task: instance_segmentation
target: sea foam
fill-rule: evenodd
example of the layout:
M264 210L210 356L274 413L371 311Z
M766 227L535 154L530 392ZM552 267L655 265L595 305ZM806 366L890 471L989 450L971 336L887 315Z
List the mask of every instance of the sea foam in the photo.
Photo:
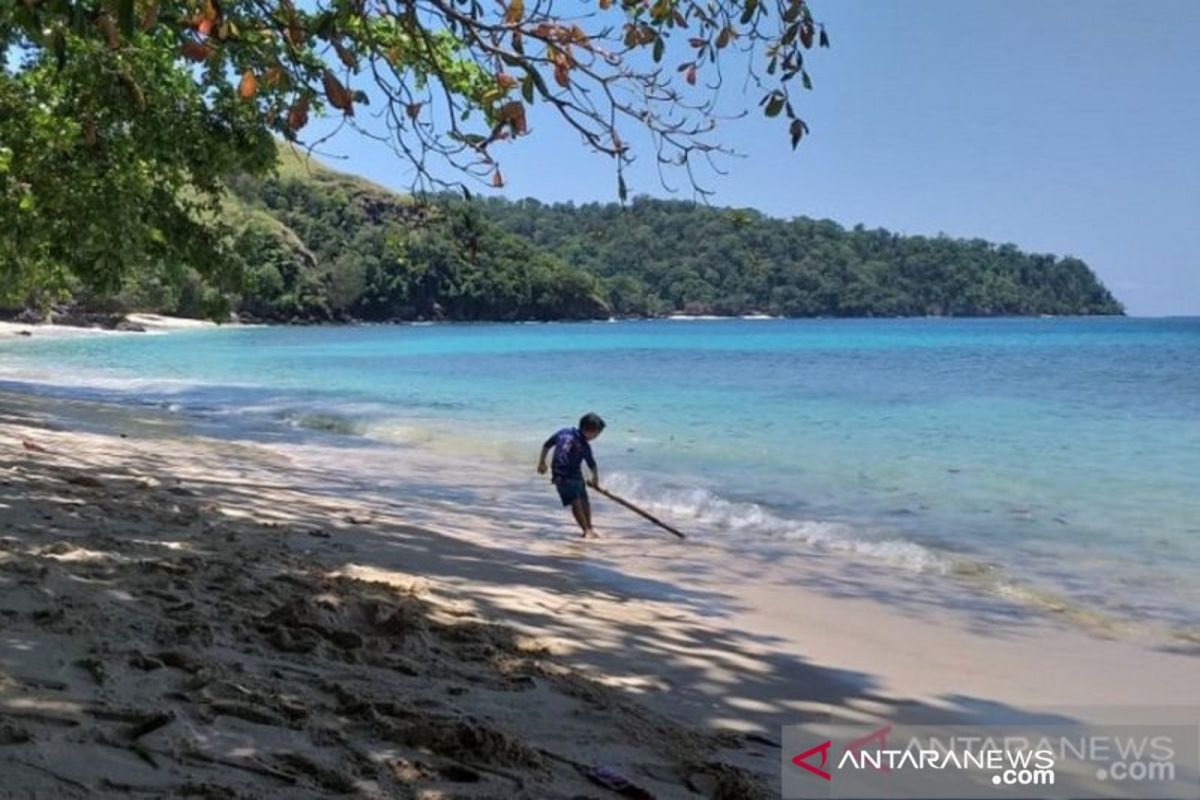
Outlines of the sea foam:
M723 544L753 548L773 541L799 543L825 551L863 557L918 571L953 572L955 559L917 543L887 536L862 527L835 520L799 519L783 515L754 502L731 500L707 489L684 489L655 487L643 479L623 473L615 473L606 479L606 486L615 492L683 526L690 524L713 534L724 535Z

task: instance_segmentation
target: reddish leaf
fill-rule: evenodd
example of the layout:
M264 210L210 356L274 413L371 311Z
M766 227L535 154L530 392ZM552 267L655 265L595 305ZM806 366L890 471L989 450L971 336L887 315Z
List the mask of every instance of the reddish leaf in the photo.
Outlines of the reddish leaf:
M814 38L814 28L811 22L805 22L802 26L800 32L800 38L803 45L806 49L811 48Z
M502 188L504 185L504 180L498 168L493 174L491 181L491 186L494 188Z
M308 123L308 116L309 98L305 96L297 100L288 111L287 120L288 127L294 131L300 130Z
M410 120L415 121L419 115L423 104L419 103L409 103L406 108L406 113Z
M116 26L112 18L106 13L100 15L96 21L96 24L105 38L107 45L110 49L115 50L119 48L120 42Z
M690 65L685 74L685 80L690 85L695 85L697 78L697 71L695 65Z
M570 87L570 81L568 68L562 61L555 65L554 74L554 78L556 83L561 87L565 89Z
M808 130L807 126L802 119L794 119L790 126L791 143L794 150L802 138Z
M152 3L146 10L141 21L141 30L147 31L154 27L157 22L159 10L159 3Z
M505 11L504 18L504 23L512 25L520 22L524 15L524 5L523 0L511 0Z
M256 77L251 70L247 70L242 76L238 88L239 97L244 100L251 100L256 96L258 89L258 82Z
M335 42L334 46L339 58L346 67L352 69L357 68L358 64L358 60L354 53L348 50L340 44Z
M326 96L331 105L349 115L353 117L353 101L352 96L331 71L325 69L322 78Z
M208 45L192 41L188 41L181 45L181 53L186 59L196 62L204 62L211 54L211 49Z
M518 81L511 75L503 72L496 74L496 80L499 86L506 91L517 86Z
M498 126L508 125L514 137L522 135L527 132L526 114L524 105L518 101L511 101L500 108L496 115Z

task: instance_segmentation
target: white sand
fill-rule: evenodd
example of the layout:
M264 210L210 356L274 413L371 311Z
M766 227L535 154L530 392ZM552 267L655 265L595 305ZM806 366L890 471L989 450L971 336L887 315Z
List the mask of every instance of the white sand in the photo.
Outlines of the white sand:
M143 327L148 330L164 331L169 330L181 330L216 327L217 324L209 320L204 320L166 316L153 314L136 313L126 315L125 319L129 322Z
M125 335L131 332L111 330L98 327L88 327L52 324L29 324L0 321L0 340L12 337L48 338L59 338L104 335ZM215 327L218 325L211 321L149 314L130 314L125 317L126 322L138 325L148 331L161 332Z

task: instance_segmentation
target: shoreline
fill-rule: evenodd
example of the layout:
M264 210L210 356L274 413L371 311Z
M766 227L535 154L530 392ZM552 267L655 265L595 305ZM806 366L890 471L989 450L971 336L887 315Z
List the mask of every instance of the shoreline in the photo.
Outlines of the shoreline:
M1194 682L1197 648L1182 645L1174 652L1129 640L1105 640L1011 603L967 606L943 583L815 553L782 559L742 555L739 562L717 545L662 541L605 507L605 539L593 546L574 541L539 487L423 452L297 442L266 444L199 437L169 414L0 394L0 441L20 491L0 501L11 507L26 494L27 517L0 532L5 552L0 568L42 569L91 569L89 580L104 586L106 572L137 561L127 550L141 548L183 558L198 552L228 568L242 558L289 575L299 567L309 581L398 582L471 613L479 623L500 624L538 641L558 667L606 694L605 709L630 703L701 740L739 744L702 751L770 786L778 782L777 753L745 739L746 733L775 739L779 725L831 710L886 716L905 710L991 720L1025 718L1044 707L1167 706L1186 697ZM36 582L0 599L28 641L61 642L60 619L38 620ZM51 676L71 693L91 688L74 663L19 665L7 651L0 655L0 671ZM229 597L219 582L203 592L184 592L170 608L193 603L239 608L247 598ZM538 735L524 728L520 710L495 710L491 723L511 737ZM260 658L263 642L220 641L225 655ZM149 576L141 591L176 593L177 574ZM37 493L49 491L60 498L49 523L35 514ZM604 712L578 735L622 725ZM459 500L447 496L440 481L469 485ZM129 684L130 705L153 705ZM272 610L234 620L248 629ZM127 680L139 671L119 664L108 667ZM686 796L675 786L656 786L662 797ZM12 701L12 685L0 689L0 704ZM87 513L97 502L107 510L103 518ZM294 691L318 691L303 681ZM50 703L57 691L38 691ZM26 439L47 452L25 449ZM639 772L636 782L656 780Z
M249 327L341 327L374 326L483 325L591 324L619 322L707 322L752 321L756 322L793 321L934 320L939 319L961 321L977 320L984 321L1050 319L1189 319L1185 316L1140 317L1125 313L1103 314L952 316L854 316L840 317L818 316L792 317L762 313L749 312L727 315L667 313L656 316L615 316L583 319L573 318L505 320L466 320L444 319L367 320L361 319L290 322L281 320L215 321L147 313L132 313L124 315L119 322L130 327L62 323L28 323L0 320L0 338L34 336L63 337L121 333L157 333L206 328Z
M746 549L733 539L721 540L722 558L762 557L766 554L796 560L814 554L851 569L863 568L877 570L882 581L931 581L948 605L959 603L997 608L1001 614L1027 614L1050 624L1061 624L1088 636L1123 640L1140 646L1172 648L1200 653L1200 629L1193 624L1137 618L1077 600L1057 586L1026 574L987 555L911 541L900 536L894 539L835 538L830 541L791 539L787 546L765 539ZM163 413L173 426L220 440L287 441L298 446L307 443L328 446L337 451L382 449L409 460L427 456L451 461L483 452L481 478L484 472L511 470L511 440L500 443L491 438L472 439L457 432L453 423L441 418L406 419L402 425L407 432L402 438L380 436L371 423L317 408L277 418L251 418L241 421L211 414L211 406L197 411L170 399L151 403L127 403L106 384L62 384L19 375L11 380L0 378L0 399L12 392L62 407L73 404L100 410L106 420L137 413ZM679 511L655 492L638 497L636 476L631 487L621 484L627 476L620 472L609 475L617 491L666 518ZM852 526L857 523L819 518L816 525ZM746 501L756 515L772 515L770 508ZM894 545L914 548L914 554L890 552ZM453 492L455 480L449 480L445 488ZM538 497L531 504L544 505Z

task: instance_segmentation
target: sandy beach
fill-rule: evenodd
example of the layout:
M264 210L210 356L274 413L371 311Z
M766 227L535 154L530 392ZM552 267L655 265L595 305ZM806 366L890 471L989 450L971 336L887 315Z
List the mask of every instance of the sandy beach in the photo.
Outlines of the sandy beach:
M0 396L0 766L12 796L285 796L602 798L619 796L588 778L603 767L659 798L752 798L778 796L779 726L829 714L868 720L903 713L1015 722L1044 709L1166 706L1196 702L1197 648L1193 642L1155 640L1021 604L978 598L938 576L897 574L883 566L815 552L747 554L700 540L676 541L605 505L598 508L603 541L577 542L540 482L431 453L325 441L205 438L166 413L14 394Z
M199 329L215 327L216 323L210 321L153 314L144 314L136 313L123 316L123 322L129 326L129 330L108 330L97 327L83 327L79 325L47 324L43 323L31 324L0 320L0 339L16 336L34 338L70 338L108 333L144 332L161 332Z

